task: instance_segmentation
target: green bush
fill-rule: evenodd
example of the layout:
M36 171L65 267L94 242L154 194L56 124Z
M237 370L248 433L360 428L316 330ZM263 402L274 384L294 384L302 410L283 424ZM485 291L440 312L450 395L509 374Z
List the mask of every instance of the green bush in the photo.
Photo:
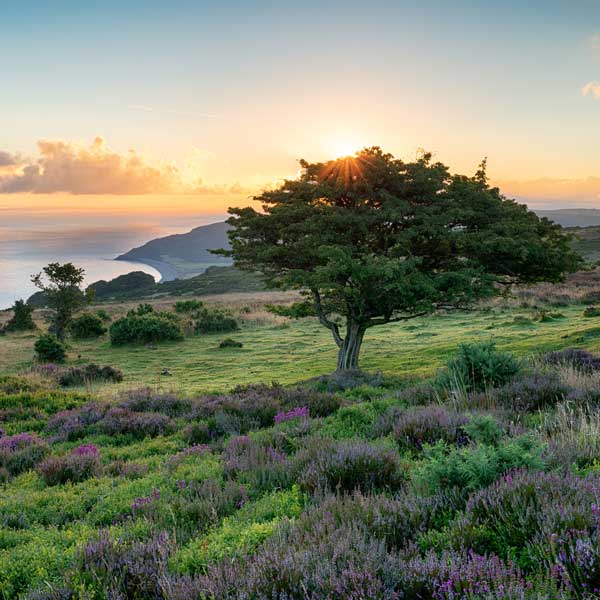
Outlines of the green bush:
M600 308L599 308L595 306L589 306L584 310L583 315L586 318L590 318L599 317L600 315Z
M458 355L448 362L446 372L442 373L439 379L442 386L450 388L458 387L468 391L483 391L487 389L502 386L509 382L520 370L520 364L511 354L497 351L493 342L477 344L463 344L459 346Z
M236 319L222 311L203 309L196 314L196 319L194 327L196 333L204 334L233 332L239 330L239 326Z
M66 351L65 347L55 336L48 334L42 334L35 343L34 348L38 360L44 362L54 362L59 363L64 361L66 357Z
M436 493L442 490L452 488L470 492L491 484L502 474L510 470L524 467L534 470L543 470L545 466L543 455L544 448L529 436L520 436L496 447L480 444L473 447L449 448L443 441L424 449L425 461L418 466L415 472L415 481L420 488L429 493Z
M140 316L134 313L115 321L109 329L111 345L139 344L166 341L179 341L183 339L183 334L180 323L176 320L165 316L165 313L155 313L151 311Z
M110 322L111 318L107 311L103 309L100 309L96 311L96 315L104 322Z
M70 325L70 330L73 337L79 339L94 338L106 334L106 328L103 323L102 318L96 314L90 313L84 313L73 320Z
M175 312L180 313L189 313L203 309L203 303L198 300L193 299L191 300L185 300L177 301L174 306Z
M34 307L27 304L22 300L17 300L12 308L13 312L11 319L4 325L3 332L22 331L32 330L37 329L32 317Z
M219 347L220 348L239 348L243 347L243 343L238 341L231 338L226 338L220 342Z

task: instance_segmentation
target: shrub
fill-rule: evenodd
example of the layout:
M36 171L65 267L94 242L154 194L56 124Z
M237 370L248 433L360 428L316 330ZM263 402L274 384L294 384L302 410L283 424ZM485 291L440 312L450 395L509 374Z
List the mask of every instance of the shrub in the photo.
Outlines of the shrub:
M507 384L519 371L520 366L516 359L510 354L497 351L493 342L477 344L463 344L459 346L458 355L447 363L447 372L441 375L440 382L443 386L449 388L458 387L467 391L481 391Z
M66 351L65 347L55 336L48 334L42 334L35 343L34 347L37 359L42 362L46 361L59 363L64 362L66 355Z
M48 486L59 485L68 482L78 483L99 474L100 470L99 450L94 444L85 444L74 449L68 454L60 457L52 456L44 460L37 468L40 475Z
M383 381L383 377L381 373L376 373L372 374L361 370L345 370L343 371L336 371L330 374L321 376L313 380L316 386L320 391L334 392L350 390L358 387L365 386L378 387L382 385Z
M567 366L585 372L592 372L596 370L600 370L600 358L585 350L574 348L570 348L552 352L543 355L542 360L544 363L552 366Z
M236 480L249 486L251 493L265 492L288 487L292 483L293 475L290 466L290 462L286 455L271 447L265 447L246 436L239 436L231 439L223 454L225 476Z
M109 332L112 345L139 344L144 344L165 341L179 341L183 339L183 335L180 323L165 316L165 313L154 313L152 308L152 311L140 315L136 314L132 314L117 320L111 326Z
M174 306L175 312L180 313L188 313L197 311L203 308L204 304L200 301L195 299L185 300L177 301Z
M192 416L195 403L191 400L169 393L157 393L149 388L142 388L137 390L128 391L121 397L123 398L119 403L119 407L133 411L140 412L155 412L164 414L170 417Z
M600 315L600 308L599 308L595 306L590 306L585 308L583 312L583 317L586 318L592 318L599 317Z
M133 599L152 598L164 598L161 584L165 575L170 546L168 535L164 532L146 541L140 541L124 539L113 539L105 532L101 532L99 538L86 544L78 553L76 560L77 575L88 588L96 592L95 597L108 598L129 598Z
M92 313L85 313L75 318L74 318L69 327L73 337L79 339L94 338L104 335L107 331L100 316Z
M58 377L59 384L66 387L83 385L91 382L100 381L121 382L123 379L123 374L121 370L111 366L101 366L91 363L87 365L72 367L62 372Z
M218 310L211 310L204 308L197 313L194 327L195 332L201 334L224 333L238 331L239 327L238 323L236 319L222 311Z
M468 442L468 438L463 429L468 420L466 416L449 410L441 406L427 406L399 412L393 426L393 436L399 445L401 449L416 450L421 450L424 444L432 444L439 440L453 444L462 445Z
M570 545L564 541L570 535L583 538L590 534L595 536L598 531L598 492L600 481L597 475L582 478L571 474L561 474L521 471L512 472L474 495L468 501L464 515L456 524L452 536L458 543L475 547L476 551L485 552L495 551L502 556L516 556L520 564L527 569L533 569L541 560L545 570L561 572L564 567L569 575L573 574L570 567L585 555L595 567L597 577L600 561L586 550L585 543ZM570 578L581 591L588 584L598 584L598 579L590 581L590 571L582 577Z
M15 475L33 468L48 454L49 450L47 443L41 438L37 434L24 432L10 436L6 436L0 437L0 468L4 468L10 475Z
M104 322L110 322L111 318L107 311L103 309L99 309L96 311L96 315Z
M477 490L495 481L501 474L513 469L524 467L534 470L541 470L545 468L545 461L543 457L543 448L530 437L523 436L510 440L497 447L482 445L457 449L449 448L442 441L425 449L425 461L418 466L415 472L415 480L422 489L431 493L450 488L466 491Z
M155 437L172 431L172 424L171 420L168 416L157 413L148 413L136 412L123 408L115 407L110 409L96 425L97 429L101 432L110 435L128 434L139 439L146 437Z
M220 342L219 347L220 348L239 348L243 347L243 343L232 339L233 338L226 338Z
M563 400L569 391L569 387L562 383L558 375L554 373L548 373L534 372L534 373L520 378L505 386L492 391L490 396L497 405L515 412L532 411L553 407L559 402Z
M600 291L596 290L592 290L594 291L587 292L582 296L580 300L582 304L587 305L592 305L600 303Z
M34 307L27 304L22 300L16 300L12 308L13 314L10 320L4 325L3 332L23 331L36 329L36 326L33 320L32 316L34 309Z
M397 489L402 486L404 479L396 453L389 449L372 445L366 442L350 441L335 442L317 439L306 448L300 451L294 460L294 467L298 473L298 481L303 488L313 492L320 489L350 491L357 489L364 491L387 489Z
M84 436L88 427L98 422L103 416L106 411L106 407L97 403L90 403L78 409L72 409L60 411L53 415L46 423L46 432L53 436L53 440L70 441L78 439Z

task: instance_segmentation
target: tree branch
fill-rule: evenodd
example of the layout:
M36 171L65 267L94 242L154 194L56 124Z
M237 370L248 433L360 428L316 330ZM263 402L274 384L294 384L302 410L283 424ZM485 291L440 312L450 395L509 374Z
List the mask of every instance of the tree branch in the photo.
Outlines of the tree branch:
M338 325L334 322L328 319L325 311L322 305L320 294L315 288L310 291L312 292L315 311L319 319L319 322L330 330L337 346L341 347L343 340L340 334Z
M369 320L367 327L392 323L409 320L430 314L428 311L424 311L408 315L390 318L377 318Z

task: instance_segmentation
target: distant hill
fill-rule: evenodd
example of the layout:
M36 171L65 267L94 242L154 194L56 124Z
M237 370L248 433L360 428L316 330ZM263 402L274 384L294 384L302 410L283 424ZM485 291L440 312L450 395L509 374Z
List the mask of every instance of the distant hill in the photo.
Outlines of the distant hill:
M116 260L124 260L149 264L159 270L164 281L189 277L203 272L207 267L217 265L231 265L232 261L228 258L211 254L210 250L223 248L228 249L230 246L227 234L229 227L224 221L198 227L185 234L176 234L152 240L117 257Z
M565 227L581 227L600 226L600 209L593 209L573 208L573 209L539 210L534 211L541 217L545 217Z
M206 269L204 273L190 278L159 283L155 283L151 275L141 272L132 272L118 277L108 282L103 280L89 284L88 289L94 290L94 300L97 302L135 300L147 298L155 298L177 296L196 296L231 293L263 291L267 289L262 279L256 274L238 270L231 266L211 266ZM37 292L30 297L27 302L39 308L46 306L46 299L43 292Z

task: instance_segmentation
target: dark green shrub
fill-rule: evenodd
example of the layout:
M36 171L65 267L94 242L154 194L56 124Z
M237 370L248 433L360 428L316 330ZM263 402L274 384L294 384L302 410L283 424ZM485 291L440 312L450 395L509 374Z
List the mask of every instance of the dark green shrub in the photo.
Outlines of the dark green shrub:
M110 322L111 318L109 314L103 309L100 309L96 311L96 315L104 322Z
M595 306L589 306L584 310L583 315L586 318L600 317L600 308L599 308Z
M82 385L96 381L104 381L121 382L123 379L123 373L118 369L111 366L100 366L92 363L87 365L72 367L61 373L58 377L58 381L60 385L65 387Z
M64 362L66 355L66 351L65 347L55 336L48 334L42 334L35 343L34 347L37 359L43 362L53 362L57 363Z
M154 313L153 312L140 315L131 314L116 321L112 324L109 331L112 345L136 344L140 344L165 341L179 341L183 339L183 335L181 327L178 321L167 317L162 313Z
M150 314L155 312L153 306L147 303L140 303L136 309L132 309L128 311L127 316L142 316Z
M220 310L214 310L204 309L198 312L194 326L195 332L200 334L223 333L238 331L239 327L238 323L235 318Z
M32 316L34 309L34 307L27 304L22 300L16 300L12 308L14 314L9 321L4 325L3 332L23 331L36 329L36 326L33 320Z
M198 300L193 299L191 300L185 300L177 301L174 306L175 312L180 313L190 313L196 311L198 311L203 308L203 303Z
M231 338L226 338L220 342L219 347L220 348L239 348L243 347L243 343L238 341Z
M520 366L518 362L511 354L497 351L493 342L488 342L479 344L463 344L459 346L458 355L447 363L447 371L440 376L440 383L445 387L462 387L467 391L480 391L504 385L510 381L520 370Z
M70 325L70 330L73 337L79 339L94 338L106 334L106 329L101 318L97 314L89 313L84 313L73 320Z

